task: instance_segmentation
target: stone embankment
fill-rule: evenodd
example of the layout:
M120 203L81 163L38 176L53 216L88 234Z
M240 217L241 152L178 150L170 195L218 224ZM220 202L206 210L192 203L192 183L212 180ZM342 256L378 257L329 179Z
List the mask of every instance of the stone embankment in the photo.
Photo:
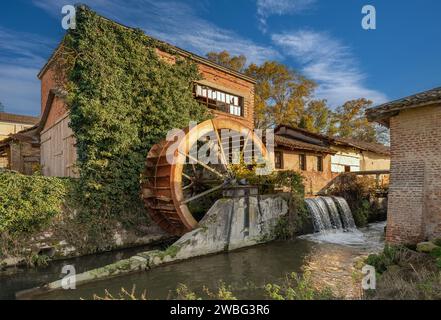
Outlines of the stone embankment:
M76 286L98 280L147 270L165 264L200 256L230 251L270 241L276 237L274 230L277 225L289 212L289 196L285 194L279 194L270 196L256 196L226 198L218 200L200 222L198 228L186 234L164 251L157 250L139 253L132 257L107 266L82 273L75 276ZM63 280L58 280L42 287L29 290L18 294L17 298L25 298L35 294L61 289Z

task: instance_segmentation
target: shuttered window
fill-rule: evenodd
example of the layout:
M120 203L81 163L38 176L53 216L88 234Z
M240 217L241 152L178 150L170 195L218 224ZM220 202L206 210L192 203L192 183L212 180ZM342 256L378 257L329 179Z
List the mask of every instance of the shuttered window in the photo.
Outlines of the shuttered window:
M212 109L238 116L243 116L243 98L239 96L235 95L202 85L196 84L194 87L194 94L197 101L211 109Z

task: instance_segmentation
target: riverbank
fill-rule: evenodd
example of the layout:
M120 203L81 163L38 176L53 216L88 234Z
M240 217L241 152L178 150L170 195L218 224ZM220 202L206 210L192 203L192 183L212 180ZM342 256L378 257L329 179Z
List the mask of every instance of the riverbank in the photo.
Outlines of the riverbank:
M417 251L411 249L406 247L387 247L379 254L370 255L366 261L366 263L375 267L377 273L376 290L365 291L364 298L378 300L441 300L441 247L431 243L423 243L417 246ZM441 245L441 240L437 242Z
M93 299L95 294L102 297L106 295L106 291L117 297L123 287L129 291L135 286L138 293L146 292L147 299L164 299L176 297L176 289L182 284L186 285L189 290L199 296L205 296L204 288L216 293L222 281L237 299L269 299L265 290L266 284L276 284L282 286L286 280L286 276L295 273L302 276L306 272L310 274L311 285L316 289L323 290L330 288L336 297L348 299L359 299L359 284L353 281L354 263L381 247L381 236L384 223L371 225L367 228L360 230L365 239L379 239L380 243L376 244L375 248L370 244L363 246L359 243L355 245L319 242L302 239L297 239L285 241L278 241L232 252L196 258L178 263L164 265L151 270L82 285L75 290L64 290L48 293L33 297L35 299Z

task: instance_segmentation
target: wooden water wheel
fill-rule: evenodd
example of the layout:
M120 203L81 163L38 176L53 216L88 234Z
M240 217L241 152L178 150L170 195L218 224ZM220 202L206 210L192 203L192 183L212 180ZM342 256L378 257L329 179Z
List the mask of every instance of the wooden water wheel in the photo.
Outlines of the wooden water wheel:
M142 184L142 195L147 209L152 218L161 228L174 235L181 235L198 227L198 222L216 200L221 197L223 188L239 183L233 173L231 164L236 162L240 159L247 164L257 159L268 161L267 150L259 137L250 129L241 122L227 117L218 117L211 120L206 121L184 131L180 138L172 141L163 141L153 146L147 156ZM219 160L207 162L200 159L201 153L205 156L209 155L211 160ZM198 150L196 155L193 150Z

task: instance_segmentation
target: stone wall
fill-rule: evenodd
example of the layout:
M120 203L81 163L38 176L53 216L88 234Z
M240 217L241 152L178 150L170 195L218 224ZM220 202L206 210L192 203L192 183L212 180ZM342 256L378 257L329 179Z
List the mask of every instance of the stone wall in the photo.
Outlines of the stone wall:
M131 258L119 261L101 268L95 269L76 275L76 286L107 278L148 270L161 265L200 256L233 250L271 241L275 238L274 230L280 219L287 216L289 212L289 194L280 194L267 196L251 196L247 199L243 197L219 199L200 222L198 228L186 234L164 251L156 250L145 252L141 252ZM50 291L62 289L62 279L37 288L31 289L17 295L18 299L26 299Z
M441 109L441 105L416 108L402 111L390 120L391 134L391 182L389 194L387 239L388 243L415 243L429 239L441 237Z

